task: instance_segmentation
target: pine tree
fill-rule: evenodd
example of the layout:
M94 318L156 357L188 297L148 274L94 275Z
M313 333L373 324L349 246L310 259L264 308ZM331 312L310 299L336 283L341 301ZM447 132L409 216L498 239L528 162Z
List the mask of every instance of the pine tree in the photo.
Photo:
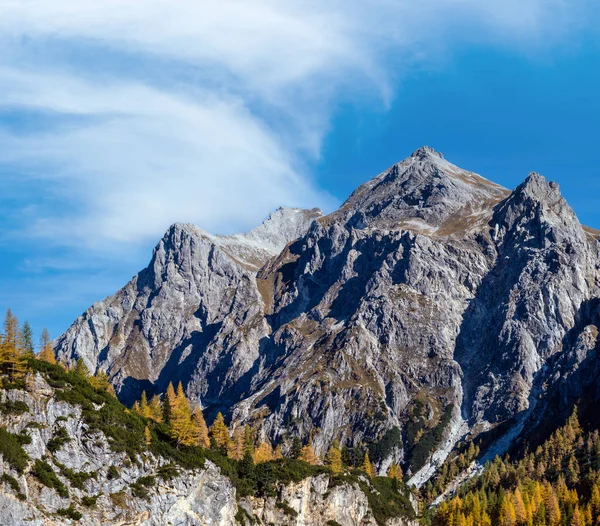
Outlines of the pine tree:
M33 332L30 325L28 321L25 321L19 335L19 344L21 352L25 355L26 358L33 358L35 354L35 347L33 341Z
M52 346L49 334L45 327L42 331L40 341L40 350L38 354L38 359L45 361L54 365L57 363Z
M278 444L275 449L274 451L273 458L274 460L278 460L283 458L283 454L282 450L281 445Z
M333 474L340 474L343 470L342 455L339 442L336 439L330 447L326 457L326 461Z
M146 425L144 433L145 437L145 441L147 446L151 445L152 439L152 437L150 429L148 425Z
M254 435L252 430L248 424L244 428L244 456L249 455L252 459L254 455Z
M217 448L220 449L223 454L227 453L228 446L230 441L228 429L224 421L223 415L219 412L216 417L211 427L210 432L211 437L214 441Z
M302 448L300 454L299 459L309 464L314 465L318 464L319 460L314 451L312 443L312 439L310 439L307 445Z
M89 370L85 364L84 360L82 358L78 358L76 362L74 368L73 366L72 372L81 376L87 378L91 375L90 374Z
M290 453L290 457L293 459L297 459L300 457L302 449L302 442L298 436L294 436L291 447Z
M196 406L192 414L192 422L194 426L195 436L195 445L205 448L210 448L210 442L208 430L207 425L204 418L203 413L200 407Z
M375 474L373 467L370 461L368 451L366 451L362 467L362 470L366 473L368 477L372 478Z
M175 400L176 395L171 381L167 388L165 395L163 399L163 420L165 423L170 424L172 410Z

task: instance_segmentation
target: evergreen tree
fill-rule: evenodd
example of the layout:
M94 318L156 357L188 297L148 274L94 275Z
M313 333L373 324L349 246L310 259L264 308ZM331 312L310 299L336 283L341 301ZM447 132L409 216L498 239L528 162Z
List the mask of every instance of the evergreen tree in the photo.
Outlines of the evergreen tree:
M249 454L253 459L254 453L254 436L251 428L248 424L244 428L244 446L245 448L244 455Z
M21 330L20 335L20 346L21 350L27 358L33 358L35 354L35 347L33 341L33 332L30 325L28 321L25 321Z
M290 457L293 459L297 459L300 457L302 449L302 442L298 436L294 436L291 447L290 452Z
M326 457L326 461L333 474L340 474L343 470L342 455L339 442L336 439L330 447Z
M145 441L147 446L151 445L152 439L152 437L150 429L148 425L146 425L144 433L145 437Z
M283 454L282 450L281 445L277 445L274 451L273 458L274 460L278 460L283 458Z
M90 377L90 373L83 359L82 358L78 358L72 370L73 373L77 374L86 378Z
M163 399L163 421L168 424L170 424L172 410L175 400L176 395L173 386L171 382L170 382L167 388L165 395Z

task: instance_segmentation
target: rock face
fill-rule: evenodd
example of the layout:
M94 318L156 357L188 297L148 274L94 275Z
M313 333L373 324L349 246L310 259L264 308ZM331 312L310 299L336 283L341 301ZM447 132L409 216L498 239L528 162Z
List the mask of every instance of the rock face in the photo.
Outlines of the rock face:
M378 469L384 472L393 460L405 463L417 485L426 481L461 437L486 431L504 422L509 432L495 450L545 418L551 399L560 398L565 411L592 384L597 365L600 280L598 233L583 227L561 195L558 186L533 173L512 192L446 161L441 154L425 146L358 188L336 212L324 217L317 211L278 211L260 227L245 235L218 238L190 225L173 225L155 249L151 264L121 290L87 310L57 342L57 355L66 363L82 357L91 370L107 370L122 400L132 402L144 390L162 393L169 381L182 382L188 394L211 414L221 410L235 421L255 423L261 434L285 445L288 435L313 436L315 448L322 453L335 438L348 445L373 442ZM419 410L424 416L424 434L409 436Z
M0 390L0 403L23 402L29 410L20 414L6 414L0 411L0 426L15 435L25 431L31 438L31 443L24 446L32 464L37 458L48 462L58 478L68 490L68 497L60 497L56 490L45 486L26 469L23 475L15 471L7 460L0 455L0 524L4 526L77 524L57 512L71 507L83 513L81 524L93 526L125 525L154 526L174 525L187 526L239 526L241 515L253 518L253 525L326 526L328 521L335 521L343 526L377 526L367 498L357 485L347 483L331 487L329 476L310 477L297 484L280 485L278 498L236 500L236 489L214 464L207 461L204 470L181 470L167 481L156 476L159 468L169 462L147 452L139 455L137 463L133 463L126 454L113 451L103 433L88 429L80 407L55 399L55 392L39 374L28 378L27 390ZM143 477L154 477L155 482L148 486L146 498L135 496L131 485ZM70 441L57 448L49 448L49 443L61 426L67 431ZM75 472L94 474L77 487L60 469L71 469ZM417 523L404 519L391 519L387 526L413 525ZM95 505L85 506L85 498L96 497ZM15 488L7 481L11 478L17 484Z

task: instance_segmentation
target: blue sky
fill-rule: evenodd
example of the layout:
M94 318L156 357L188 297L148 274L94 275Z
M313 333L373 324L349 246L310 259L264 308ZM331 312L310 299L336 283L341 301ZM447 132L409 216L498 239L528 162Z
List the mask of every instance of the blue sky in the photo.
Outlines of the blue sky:
M57 337L87 306L115 291L149 262L152 248L172 222L189 221L215 232L229 233L253 227L278 205L334 208L360 183L427 143L442 152L451 162L512 188L534 170L558 182L583 223L600 229L598 146L600 114L600 61L599 8L586 0L442 0L353 2L229 1L105 0L90 6L74 0L27 0L0 4L0 255L0 310L10 306L21 320L28 319L38 333L44 325Z

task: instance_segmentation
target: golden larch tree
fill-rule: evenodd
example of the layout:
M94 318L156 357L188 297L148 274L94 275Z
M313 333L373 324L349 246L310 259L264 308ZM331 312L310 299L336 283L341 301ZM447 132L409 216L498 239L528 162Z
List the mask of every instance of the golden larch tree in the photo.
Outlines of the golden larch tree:
M334 474L338 474L342 472L343 468L342 455L339 442L336 439L330 447L327 453L326 458L326 462L329 467Z
M205 448L210 448L210 442L208 428L204 418L203 413L200 407L197 405L192 413L192 420L194 431L195 445Z
M254 455L254 460L255 464L267 462L273 460L273 450L271 444L267 441L262 441L255 450Z
M366 451L362 467L362 469L371 479L375 474L374 469L370 461L368 451Z
M178 385L178 390L171 409L171 416L170 425L172 436L177 439L178 444L188 445L193 445L196 439L192 422L192 415L189 403L185 395L181 382Z
M230 440L229 433L228 429L224 421L223 415L219 412L216 417L211 427L210 432L211 437L215 442L216 447L220 449L223 453L227 452Z
M312 465L316 465L319 463L319 459L315 453L312 443L312 439L311 438L306 446L302 447L300 454L299 459L307 463Z

